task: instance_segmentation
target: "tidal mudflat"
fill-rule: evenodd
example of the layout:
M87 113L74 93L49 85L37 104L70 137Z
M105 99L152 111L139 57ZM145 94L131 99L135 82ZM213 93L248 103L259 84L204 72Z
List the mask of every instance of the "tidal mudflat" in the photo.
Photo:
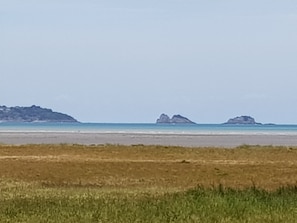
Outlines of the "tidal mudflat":
M24 132L8 132L2 131L0 134L0 143L7 144L21 145L22 144L59 144L63 143L72 144L74 143L87 145L96 144L110 144L133 145L137 144L150 145L178 146L193 147L237 147L244 144L251 145L259 145L266 146L264 145L285 146L297 146L297 137L293 134L159 134L125 133L108 133L64 132L32 132L28 131Z

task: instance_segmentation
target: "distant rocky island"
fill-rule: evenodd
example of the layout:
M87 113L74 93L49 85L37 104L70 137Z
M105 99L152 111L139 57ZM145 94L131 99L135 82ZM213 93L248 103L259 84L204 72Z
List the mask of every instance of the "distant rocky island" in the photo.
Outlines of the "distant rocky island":
M12 107L0 106L0 122L78 122L77 120L70 116L66 114L61 113L52 111L51 109L43 108L39 106L34 105L30 107L18 107L20 106Z
M156 123L159 124L196 124L196 123L192 121L187 118L180 115L173 115L171 119L168 115L164 114L161 114L159 118L157 119Z
M240 116L233 118L230 119L225 123L222 124L230 124L234 125L239 124L244 125L242 124L247 125L260 125L263 123L259 123L255 121L255 119L249 116Z

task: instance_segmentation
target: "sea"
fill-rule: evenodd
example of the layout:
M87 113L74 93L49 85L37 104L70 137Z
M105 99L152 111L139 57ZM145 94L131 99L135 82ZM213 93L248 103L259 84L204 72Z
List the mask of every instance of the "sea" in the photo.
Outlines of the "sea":
M252 135L259 135L263 134L270 135L297 135L297 125L235 125L213 124L198 124L194 125L184 124L160 124L114 123L55 123L45 122L23 123L2 122L0 125L0 132L62 132L98 133L117 133L150 134L175 134L198 135L230 135L232 134L237 135L241 134Z

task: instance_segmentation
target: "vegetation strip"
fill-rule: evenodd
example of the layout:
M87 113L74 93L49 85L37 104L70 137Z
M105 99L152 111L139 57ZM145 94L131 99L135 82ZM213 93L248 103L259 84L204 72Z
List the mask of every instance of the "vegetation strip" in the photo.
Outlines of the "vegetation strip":
M18 146L0 145L0 222L294 222L297 217L297 149L292 147L276 147L242 146L236 149L192 148L136 145L132 146L110 145L87 146L61 144L63 145L26 145Z

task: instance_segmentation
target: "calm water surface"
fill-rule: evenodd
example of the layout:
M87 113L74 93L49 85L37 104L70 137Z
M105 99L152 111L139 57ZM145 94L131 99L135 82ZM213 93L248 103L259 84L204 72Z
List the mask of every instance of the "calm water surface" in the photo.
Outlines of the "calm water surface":
M211 124L184 125L162 124L132 124L88 123L0 123L0 132L71 132L94 133L131 133L154 134L202 134L260 134L293 135L297 135L297 125L233 125Z

